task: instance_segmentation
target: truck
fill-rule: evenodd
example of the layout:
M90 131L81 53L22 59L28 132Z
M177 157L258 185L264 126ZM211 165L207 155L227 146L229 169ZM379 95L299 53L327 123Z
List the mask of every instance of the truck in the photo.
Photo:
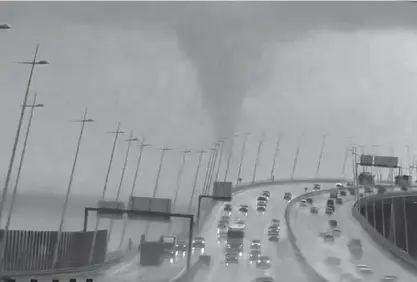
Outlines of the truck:
M228 253L234 252L238 253L241 256L243 253L243 242L245 235L245 225L240 224L236 224L234 225L230 225L227 232L227 239L226 252L230 252Z
M330 195L329 198L332 199L336 199L338 196L338 191L339 190L335 189L330 191Z
M164 255L167 257L173 257L176 255L177 251L177 237L173 235L161 235L160 240L161 241L163 245Z
M159 266L163 263L164 257L163 244L159 241L142 241L140 247L139 251L140 255L140 265L145 266Z

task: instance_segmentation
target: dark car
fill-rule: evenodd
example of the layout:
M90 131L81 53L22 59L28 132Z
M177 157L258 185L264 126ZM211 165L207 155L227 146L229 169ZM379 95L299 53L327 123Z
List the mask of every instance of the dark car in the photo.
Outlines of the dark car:
M312 205L313 203L313 199L311 198L307 198L306 201L309 205Z
M230 204L225 204L223 210L229 212L233 211L232 210L232 205Z
M238 264L239 258L239 254L234 252L228 252L227 254L226 252L225 259L225 263L227 267L230 264Z
M265 212L266 211L266 207L264 206L257 206L257 211L260 212Z
M338 227L338 223L337 220L330 220L329 219L328 224L331 228L337 228Z
M256 250L252 249L249 254L249 262L254 262L258 260L261 255L261 251L260 250Z
M344 197L348 195L347 194L345 190L342 190L339 192L340 196Z
M330 207L327 207L325 211L326 214L328 215L332 215L334 213L334 209Z
M246 207L240 207L239 210L239 212L247 214L245 213L248 213L248 208Z
M177 244L177 251L181 253L187 252L188 248L188 243L185 241L179 241Z
M283 199L285 200L289 200L288 201L292 199L292 194L288 192L287 191L284 195Z
M279 242L279 236L277 235L272 235L268 237L268 241L271 242Z
M269 191L263 191L262 193L262 197L263 196L267 198L270 198L270 194L271 195Z
M262 196L258 197L257 200L258 202L262 201L263 202L267 202L268 200L266 197Z
M342 205L343 203L343 202L342 198L336 198L336 204L338 205Z

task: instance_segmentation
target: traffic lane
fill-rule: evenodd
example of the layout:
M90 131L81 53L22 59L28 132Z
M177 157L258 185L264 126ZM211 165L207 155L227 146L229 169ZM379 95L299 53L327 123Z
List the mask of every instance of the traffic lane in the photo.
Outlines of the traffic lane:
M328 230L328 220L334 217L325 215L325 204L330 194L326 193L312 197L314 203L313 205L319 207L319 214L311 214L309 208L310 207L300 207L299 203L296 203L292 208L290 223L296 238L296 243L309 264L318 273L329 281L337 281L342 273L350 273L355 276L356 272L354 267L350 262L350 257L346 245L340 238L336 238L335 243L325 243L323 239L319 235L320 232L324 232ZM328 257L336 257L341 259L341 264L337 267L330 267L326 265L325 260Z
M352 200L343 205L336 213L336 218L341 225L341 229L346 235L343 239L346 246L349 239L356 238L361 239L363 247L363 255L361 259L354 262L356 264L363 264L368 265L370 269L374 271L376 281L384 275L394 275L398 277L399 281L417 281L416 275L404 268L395 261L391 259L390 254L388 254L379 246L372 239L351 214L351 210L355 200Z

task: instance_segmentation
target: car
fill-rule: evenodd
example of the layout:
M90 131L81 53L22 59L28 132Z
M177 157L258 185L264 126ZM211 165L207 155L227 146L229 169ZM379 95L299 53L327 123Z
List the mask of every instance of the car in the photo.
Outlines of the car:
M252 240L250 247L250 249L255 250L259 250L261 247L261 240Z
M218 237L226 236L227 234L228 228L227 226L225 227L219 227L217 230Z
M362 198L364 197L364 194L363 193L359 193L359 197Z
M188 250L188 242L186 241L179 241L176 246L177 251L180 253L186 253Z
M223 215L222 217L221 215L220 221L230 223L230 216L228 215Z
M307 198L306 201L309 205L312 205L313 203L313 199L311 198Z
M261 255L261 250L257 249L252 249L251 251L250 249L249 256L249 262L252 263L257 261Z
M278 236L279 235L279 231L277 230L269 230L268 232L268 236Z
M338 205L342 205L343 203L343 202L342 198L336 198L336 204Z
M327 233L323 235L324 242L334 242L335 238L334 237L331 233Z
M224 221L219 221L217 227L220 228L227 228L228 227L228 223Z
M266 211L266 207L264 206L257 206L257 211L260 212L265 212Z
M380 282L397 282L398 280L398 278L396 276L392 275L386 275L382 277L381 276Z
M258 201L257 206L262 206L266 207L266 202L259 202Z
M373 273L373 272L367 265L359 264L357 266L356 264L356 269L359 274L365 275L369 276L367 275L372 275Z
M368 186L366 187L365 188L365 192L366 194L370 194L373 193L373 188Z
M262 277L258 277L252 282L274 282L274 279L272 277L268 276L264 276Z
M269 199L271 195L269 191L263 191L261 195Z
M256 268L261 269L269 269L271 266L271 262L269 257L267 256L260 256L258 260L256 262Z
M336 267L340 265L341 263L341 259L336 257L327 257L324 262L325 262L325 264L332 267Z
M300 206L302 207L307 206L307 201L305 199L301 199L303 200L300 200Z
M277 235L272 235L268 237L268 241L271 242L279 242L279 236Z
M313 190L317 191L321 189L321 185L319 184L314 184L313 189Z
M344 185L340 183L336 183L335 187L336 185L336 188L340 188L338 189L343 188L344 188Z
M239 213L240 212L246 215L247 214L249 209L246 207L240 207L239 209Z
M231 264L238 264L239 260L239 254L234 252L227 252L225 255L225 262L226 266L229 266Z
M290 201L291 199L292 201L292 194L289 192L285 192L283 199L286 200Z
M232 210L232 205L227 203L226 205L225 203L223 210L227 212L231 212Z
M266 197L262 196L261 196L257 198L257 202L267 202L268 200Z
M361 241L360 239L352 239L348 242L347 246L350 253L353 258L354 259L358 260L362 258L363 254L363 250L362 246Z
M337 220L330 220L329 219L328 224L331 228L335 228L338 227L338 223Z
M318 214L319 210L318 207L311 207L310 209L310 213L314 214Z
M331 231L331 232L334 237L340 237L341 235L341 230L338 228L336 228Z
M308 190L308 187L304 187L304 190L307 194Z
M245 204L241 204L240 207L250 208L249 207L249 205Z
M353 183L352 182L348 182L347 181L346 186L351 187L349 186L353 186Z
M192 247L193 251L195 249L204 249L205 247L205 241L204 237L197 236L199 237L194 237L192 241Z
M268 232L272 231L270 232L276 232L274 231L279 232L280 230L280 226L274 225L268 227Z
M328 215L332 215L334 213L334 209L330 207L327 207L325 211L326 214Z
M345 190L343 190L339 192L339 194L342 198L343 197L347 196L347 194Z
M280 224L280 220L278 219L272 219L271 224L271 226L279 226Z

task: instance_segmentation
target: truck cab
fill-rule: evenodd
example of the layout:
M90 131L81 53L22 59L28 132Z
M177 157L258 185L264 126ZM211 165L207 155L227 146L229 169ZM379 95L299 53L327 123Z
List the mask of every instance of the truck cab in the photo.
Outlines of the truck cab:
M160 240L163 243L164 255L168 257L174 257L177 253L177 240L176 236L172 235L161 235Z

